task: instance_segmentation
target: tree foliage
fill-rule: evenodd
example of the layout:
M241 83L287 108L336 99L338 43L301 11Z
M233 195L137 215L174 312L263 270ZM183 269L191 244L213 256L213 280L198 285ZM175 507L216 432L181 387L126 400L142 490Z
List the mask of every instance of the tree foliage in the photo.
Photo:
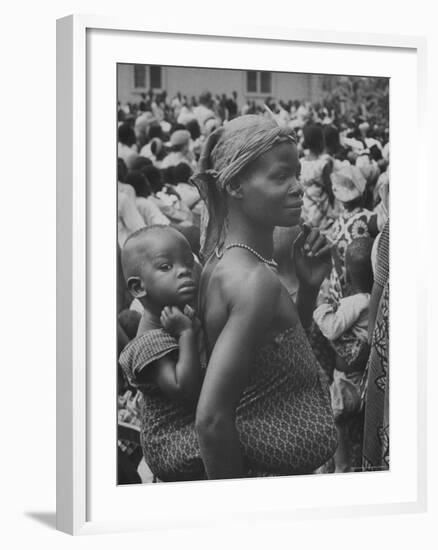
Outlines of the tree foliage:
M360 117L382 124L388 125L389 119L389 78L376 77L343 76L327 75L322 76L322 87L324 95L324 103L334 109L348 120L356 119Z

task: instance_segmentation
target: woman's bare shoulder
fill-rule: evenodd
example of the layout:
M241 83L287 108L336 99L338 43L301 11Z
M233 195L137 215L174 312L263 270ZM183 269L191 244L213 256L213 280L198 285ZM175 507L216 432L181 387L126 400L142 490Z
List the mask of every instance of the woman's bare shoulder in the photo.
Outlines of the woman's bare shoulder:
M281 288L281 283L276 273L265 264L258 261L234 261L228 260L218 264L215 274L216 281L221 290L221 293L226 300L232 304L257 297L259 301L267 300L271 301L279 296Z

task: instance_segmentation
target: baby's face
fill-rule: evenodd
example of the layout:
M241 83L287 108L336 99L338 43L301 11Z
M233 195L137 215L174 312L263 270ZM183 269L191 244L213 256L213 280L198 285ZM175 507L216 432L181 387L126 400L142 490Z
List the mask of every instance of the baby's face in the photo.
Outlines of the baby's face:
M182 307L187 304L194 304L197 288L197 278L194 273L195 269L194 257L186 238L174 231L153 232L147 236L148 241L147 248L144 253L145 257L140 270L140 275L148 297L159 306L173 305Z

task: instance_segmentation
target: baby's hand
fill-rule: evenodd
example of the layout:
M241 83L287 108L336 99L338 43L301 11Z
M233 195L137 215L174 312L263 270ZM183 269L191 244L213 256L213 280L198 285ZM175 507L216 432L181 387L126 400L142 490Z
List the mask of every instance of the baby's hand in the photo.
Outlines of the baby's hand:
M193 328L193 324L191 319L186 315L180 311L177 307L171 306L167 306L163 308L161 313L160 320L163 327L170 333L174 336L179 337L186 330Z

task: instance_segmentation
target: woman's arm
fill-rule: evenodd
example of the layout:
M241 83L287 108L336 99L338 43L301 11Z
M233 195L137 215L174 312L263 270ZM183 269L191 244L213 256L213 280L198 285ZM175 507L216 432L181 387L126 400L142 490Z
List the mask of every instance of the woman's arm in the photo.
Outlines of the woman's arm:
M297 294L296 304L301 323L304 328L308 328L311 324L313 319L313 313L316 305L316 301L318 294L319 288L315 288L304 284L300 282Z
M314 228L312 229L305 225L302 231L295 241L293 249L293 254L299 285L296 304L302 325L306 328L310 326L312 322L312 318L319 289L324 279L329 273L331 265L331 259L330 246L327 242L326 238L319 234L319 230Z
M254 354L272 322L280 292L280 286L277 281L265 266L261 266L242 276L230 276L229 287L229 300L230 314L225 326L216 342L210 359L199 399L196 417L196 429L202 457L208 477L212 479L237 478L245 475L242 452L235 423L235 413L243 391L250 375Z

